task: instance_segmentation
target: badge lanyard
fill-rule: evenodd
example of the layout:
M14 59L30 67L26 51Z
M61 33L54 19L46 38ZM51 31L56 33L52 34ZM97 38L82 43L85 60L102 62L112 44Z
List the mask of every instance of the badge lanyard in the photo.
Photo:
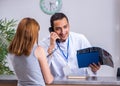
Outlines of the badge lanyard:
M58 47L60 51L65 58L67 60L68 60L68 56L69 46L69 39L68 37L67 48L67 55L65 55L65 54L61 48L60 47L58 43L57 44Z

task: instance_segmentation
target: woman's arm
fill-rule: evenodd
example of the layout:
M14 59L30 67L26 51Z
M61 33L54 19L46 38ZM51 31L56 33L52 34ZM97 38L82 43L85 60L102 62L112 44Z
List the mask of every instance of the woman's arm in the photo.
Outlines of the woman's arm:
M46 56L43 48L39 46L38 46L35 51L35 55L38 59L40 64L41 69L45 82L45 83L49 84L52 83L53 79L54 79L52 75L48 65Z

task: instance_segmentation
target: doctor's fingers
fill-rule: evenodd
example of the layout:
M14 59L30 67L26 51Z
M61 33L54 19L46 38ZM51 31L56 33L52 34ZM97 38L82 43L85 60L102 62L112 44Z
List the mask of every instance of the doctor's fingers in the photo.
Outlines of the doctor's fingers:
M52 37L50 38L55 40L60 37L54 32L52 33L51 33L50 37Z
M57 34L58 33L52 32L51 31L50 36L56 36Z
M100 61L99 63L98 61L98 66L101 67Z
M98 62L97 64L93 63L91 64L94 65L96 67L100 67L100 63Z
M90 67L92 71L93 72L97 72L98 68L97 70L94 66L90 65Z
M98 61L98 64L92 63L92 67L93 65L95 69L96 68L98 71L100 68L100 63Z
M92 64L90 64L90 66L93 72L94 71L95 72L100 69L100 66L99 66L94 63Z

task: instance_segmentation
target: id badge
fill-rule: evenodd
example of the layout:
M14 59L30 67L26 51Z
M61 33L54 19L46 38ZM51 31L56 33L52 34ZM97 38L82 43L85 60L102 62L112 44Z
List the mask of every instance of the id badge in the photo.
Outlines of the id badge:
M67 76L69 75L71 70L70 69L69 65L68 64L64 66L63 69L64 75Z

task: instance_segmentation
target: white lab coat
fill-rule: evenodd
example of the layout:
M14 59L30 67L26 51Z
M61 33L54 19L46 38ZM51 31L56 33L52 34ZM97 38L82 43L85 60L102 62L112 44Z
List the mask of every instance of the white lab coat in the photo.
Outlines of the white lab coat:
M69 46L68 53L68 57L67 61L61 52L57 45L57 43L56 43L54 51L51 56L48 57L48 62L52 73L55 77L58 76L64 76L72 74L78 74L82 75L84 74L95 75L91 72L90 68L78 68L77 58L76 56L77 50L83 49L84 48L91 47L90 43L89 42L84 35L72 32L70 32L69 35ZM47 55L48 55L47 50L49 46L50 42L50 38L48 36L48 38L41 41L40 44L45 50ZM67 45L68 39L64 42L60 42L59 45L61 49L62 49L66 56L67 52Z

